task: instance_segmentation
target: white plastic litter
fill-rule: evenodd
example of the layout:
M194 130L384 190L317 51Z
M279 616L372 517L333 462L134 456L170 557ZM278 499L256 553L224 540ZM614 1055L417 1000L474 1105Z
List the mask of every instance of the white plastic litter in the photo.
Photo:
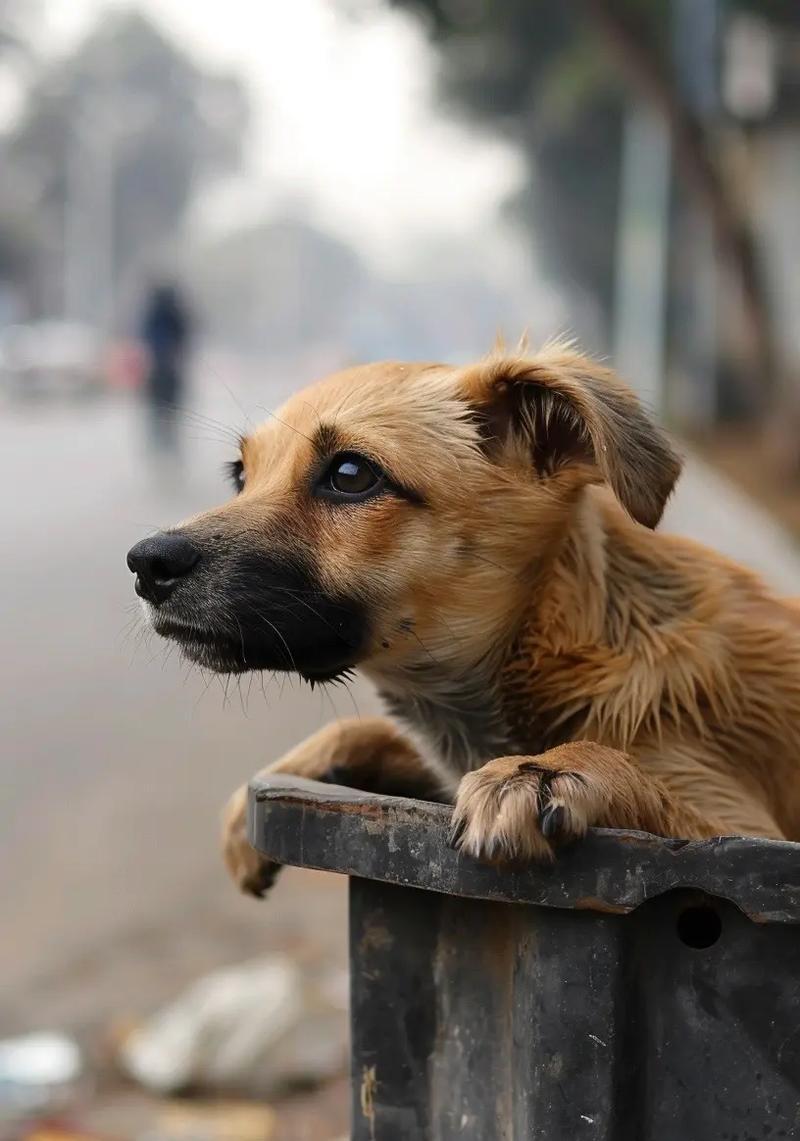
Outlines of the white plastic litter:
M215 972L194 983L176 1000L129 1035L122 1046L121 1061L127 1072L144 1086L159 1093L174 1093L190 1087L208 1091L243 1091L268 1095L289 1085L321 1081L341 1071L346 1063L346 985L338 973L318 979L306 973L288 957L276 955Z
M31 1113L63 1105L72 1097L83 1070L83 1063L79 1048L71 1039L57 1032L40 1032L0 1041L0 1120L13 1120Z

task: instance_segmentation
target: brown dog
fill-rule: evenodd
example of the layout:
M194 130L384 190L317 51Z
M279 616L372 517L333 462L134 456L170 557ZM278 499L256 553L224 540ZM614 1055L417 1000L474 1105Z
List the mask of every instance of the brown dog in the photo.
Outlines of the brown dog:
M652 533L680 470L679 461L662 432L646 418L633 395L613 374L564 346L552 345L531 358L497 354L469 368L383 362L333 375L291 400L275 418L244 439L232 472L238 495L229 503L135 546L127 557L155 630L179 642L188 658L218 671L291 670L312 681L333 679L356 667L375 683L393 718L337 722L299 746L272 769L376 790L455 800L453 843L475 858L510 860L551 858L554 846L598 824L691 838L733 833L800 839L800 624L795 607L774 597L752 573L687 540ZM260 895L273 875L246 842L244 789L228 805L225 830L226 860L240 887Z

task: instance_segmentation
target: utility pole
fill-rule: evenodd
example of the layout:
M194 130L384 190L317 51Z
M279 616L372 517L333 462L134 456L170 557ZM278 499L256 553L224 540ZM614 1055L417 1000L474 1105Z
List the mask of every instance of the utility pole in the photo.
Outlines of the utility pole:
M640 103L632 103L626 110L621 161L620 195L616 260L616 282L614 316L614 363L642 400L658 414L664 411L664 359L667 291L667 262L671 149L668 129L661 115Z

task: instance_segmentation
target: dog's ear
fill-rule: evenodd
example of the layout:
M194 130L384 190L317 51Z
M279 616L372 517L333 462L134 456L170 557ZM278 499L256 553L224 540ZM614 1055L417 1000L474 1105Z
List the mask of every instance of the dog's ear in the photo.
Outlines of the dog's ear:
M637 521L653 529L657 525L681 469L681 462L662 430L647 417L634 393L611 371L565 346L551 345L532 358L496 356L464 370L461 389L476 415L486 450L495 454L512 449L530 459L542 476L552 475L568 467L585 470L587 482L602 479L609 485L624 508Z

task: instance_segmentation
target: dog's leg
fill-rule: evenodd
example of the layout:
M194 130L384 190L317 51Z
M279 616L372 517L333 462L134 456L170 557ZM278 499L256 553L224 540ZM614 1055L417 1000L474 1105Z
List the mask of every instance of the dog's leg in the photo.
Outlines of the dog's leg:
M453 816L452 844L474 857L493 861L552 860L555 844L582 836L590 825L641 830L664 836L694 839L732 833L722 822L702 815L671 792L665 784L648 774L624 753L589 742L564 744L535 757L512 756L495 759L461 778Z
M447 788L447 779L425 760L389 719L376 718L346 719L327 726L300 744L279 760L265 769L262 773L287 773L311 779L328 781L370 791L434 800L452 800L452 789ZM274 881L280 866L263 859L248 843L246 829L247 786L242 786L232 797L225 810L223 820L223 851L226 864L240 890L261 897Z

